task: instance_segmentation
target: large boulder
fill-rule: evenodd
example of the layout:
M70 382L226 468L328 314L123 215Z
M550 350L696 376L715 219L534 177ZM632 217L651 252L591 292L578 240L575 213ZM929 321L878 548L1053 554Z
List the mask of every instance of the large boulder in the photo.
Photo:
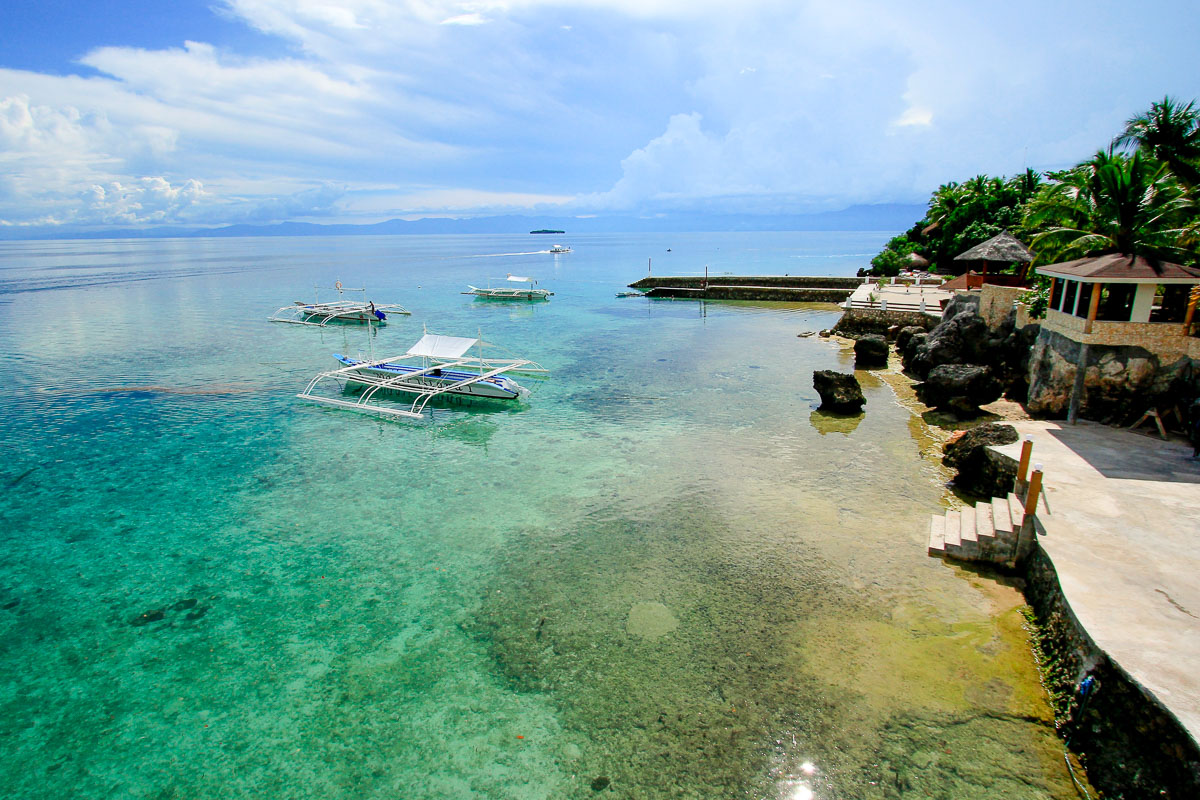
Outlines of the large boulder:
M887 366L889 351L889 346L885 337L875 334L869 334L861 337L855 342L854 349L856 367L860 368L883 367Z
M926 333L926 328L919 326L904 326L899 329L895 336L895 344L898 353L903 354L914 335Z
M853 374L844 374L829 370L818 370L813 373L814 386L821 398L821 409L842 413L856 413L860 411L865 402L859 382Z
M985 423L955 434L944 446L942 463L949 467L958 469L976 454L979 450L988 446L996 446L1010 444L1018 441L1019 435L1014 426L1002 423Z
M928 339L928 332L921 332L913 334L909 337L904 346L900 351L902 359L902 365L905 370L911 371L911 366L916 354Z
M916 348L906 367L919 378L924 379L933 368L947 364L975 364L987 362L985 355L990 334L987 324L975 310L967 308L951 317L944 315L943 322L931 330L923 342Z
M941 410L949 410L960 416L968 417L977 415L979 406L992 402L1000 397L1004 388L989 367L966 364L944 364L930 370L925 381L914 387L918 397L925 404Z
M1013 426L1000 423L989 423L961 432L947 442L944 448L943 463L957 470L954 484L961 490L980 497L1005 496L1013 490L1017 466L1008 458L994 452L990 446L1009 444L1017 441L1020 437Z

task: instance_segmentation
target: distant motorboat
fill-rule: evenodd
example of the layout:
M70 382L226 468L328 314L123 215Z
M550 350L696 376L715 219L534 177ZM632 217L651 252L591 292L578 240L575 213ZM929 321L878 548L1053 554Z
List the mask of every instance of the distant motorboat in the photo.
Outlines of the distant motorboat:
M550 253L567 253L572 252L571 248L568 246L558 244L554 244L549 250Z

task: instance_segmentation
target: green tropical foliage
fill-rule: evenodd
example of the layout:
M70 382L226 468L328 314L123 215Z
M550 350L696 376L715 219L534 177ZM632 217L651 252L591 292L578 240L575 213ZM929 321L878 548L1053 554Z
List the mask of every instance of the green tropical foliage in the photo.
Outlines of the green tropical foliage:
M915 252L929 260L933 269L944 274L959 274L967 267L966 263L954 261L954 257L1006 229L1021 237L1025 205L1041 184L1041 175L1032 169L1009 179L979 175L962 183L950 182L939 187L932 195L927 215L909 231L892 239L872 262L872 275L893 275L909 265L908 254Z
M1051 181L1030 202L1027 209L1027 227L1037 231L1030 242L1040 264L1108 253L1124 253L1171 261L1184 261L1195 255L1180 241L1189 220L1194 220L1194 209L1165 163L1143 155L1139 149L1130 156L1101 150L1089 161L1070 170L1050 175Z
M1195 101L1184 104L1166 97L1144 113L1131 117L1111 148L1070 169L1041 175L1032 169L1007 179L980 175L961 183L947 182L932 193L927 214L908 231L892 239L872 262L871 275L892 275L909 266L908 254L916 252L930 261L932 270L945 274L960 274L967 265L953 258L1005 229L1031 246L1038 265L1115 251L1200 266L1200 111Z
M1193 101L1183 105L1165 96L1162 101L1152 103L1150 110L1128 119L1124 132L1113 141L1115 146L1135 145L1142 153L1163 163L1185 188L1200 191L1200 112Z

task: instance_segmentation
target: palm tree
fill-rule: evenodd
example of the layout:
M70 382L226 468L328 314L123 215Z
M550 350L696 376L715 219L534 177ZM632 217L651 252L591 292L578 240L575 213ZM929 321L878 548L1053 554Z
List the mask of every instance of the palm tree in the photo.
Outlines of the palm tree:
M1174 175L1189 189L1200 189L1200 109L1196 108L1194 101L1182 105L1167 96L1160 102L1153 102L1149 111L1130 118L1126 123L1124 132L1113 141L1116 146L1134 145L1142 151L1165 163Z
M1170 261L1189 260L1195 257L1195 250L1184 241L1185 226L1191 221L1194 203L1182 195L1164 163L1143 156L1140 150L1128 156L1110 151L1099 151L1091 160L1070 170L1049 176L1054 182L1040 190L1030 203L1027 212L1027 224L1040 230L1032 239L1040 263L1111 253L1120 253Z

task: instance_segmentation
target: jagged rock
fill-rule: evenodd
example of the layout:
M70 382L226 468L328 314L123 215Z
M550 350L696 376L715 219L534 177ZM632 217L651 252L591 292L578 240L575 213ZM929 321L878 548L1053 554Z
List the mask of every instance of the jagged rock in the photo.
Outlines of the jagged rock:
M818 336L821 338L826 338L830 337L831 333L830 329L824 329L818 332Z
M918 326L904 326L898 330L895 336L895 341L897 352L903 355L912 338L918 334L926 334L925 328Z
M927 331L911 335L907 341L903 350L901 350L902 364L905 370L910 370L911 364L921 346L927 341L928 335Z
M943 464L956 469L955 484L961 490L980 497L1006 496L1012 490L1016 476L1016 466L1011 460L992 451L990 446L1009 444L1019 440L1019 434L1013 426L1000 423L988 423L960 433L947 442L944 448Z
M966 364L944 364L930 370L924 382L914 387L919 398L923 403L941 410L949 410L961 416L977 416L979 406L994 401L1002 395L1003 387L988 367Z
M822 400L820 408L841 413L855 413L860 411L865 402L859 382L853 374L844 374L829 370L818 370L813 373L814 386Z
M1079 414L1092 419L1116 419L1123 422L1148 407L1173 402L1175 385L1179 372L1173 365L1162 365L1156 355L1140 347L1132 346L1092 346L1089 350ZM1080 355L1081 345L1053 331L1042 331L1032 349L1028 403L1031 413L1051 417L1061 417L1067 413Z
M987 446L1004 445L1016 442L1019 438L1018 432L1012 425L1001 423L986 423L958 433L945 443L942 464L959 470L965 462L974 457L979 450Z
M944 315L942 323L930 331L923 343L916 348L906 368L923 380L933 368L947 364L976 364L982 362L989 334L986 322L974 310L966 309L951 317Z
M870 334L860 337L855 343L854 348L856 368L883 367L887 365L889 350L888 343L884 337L876 334Z

